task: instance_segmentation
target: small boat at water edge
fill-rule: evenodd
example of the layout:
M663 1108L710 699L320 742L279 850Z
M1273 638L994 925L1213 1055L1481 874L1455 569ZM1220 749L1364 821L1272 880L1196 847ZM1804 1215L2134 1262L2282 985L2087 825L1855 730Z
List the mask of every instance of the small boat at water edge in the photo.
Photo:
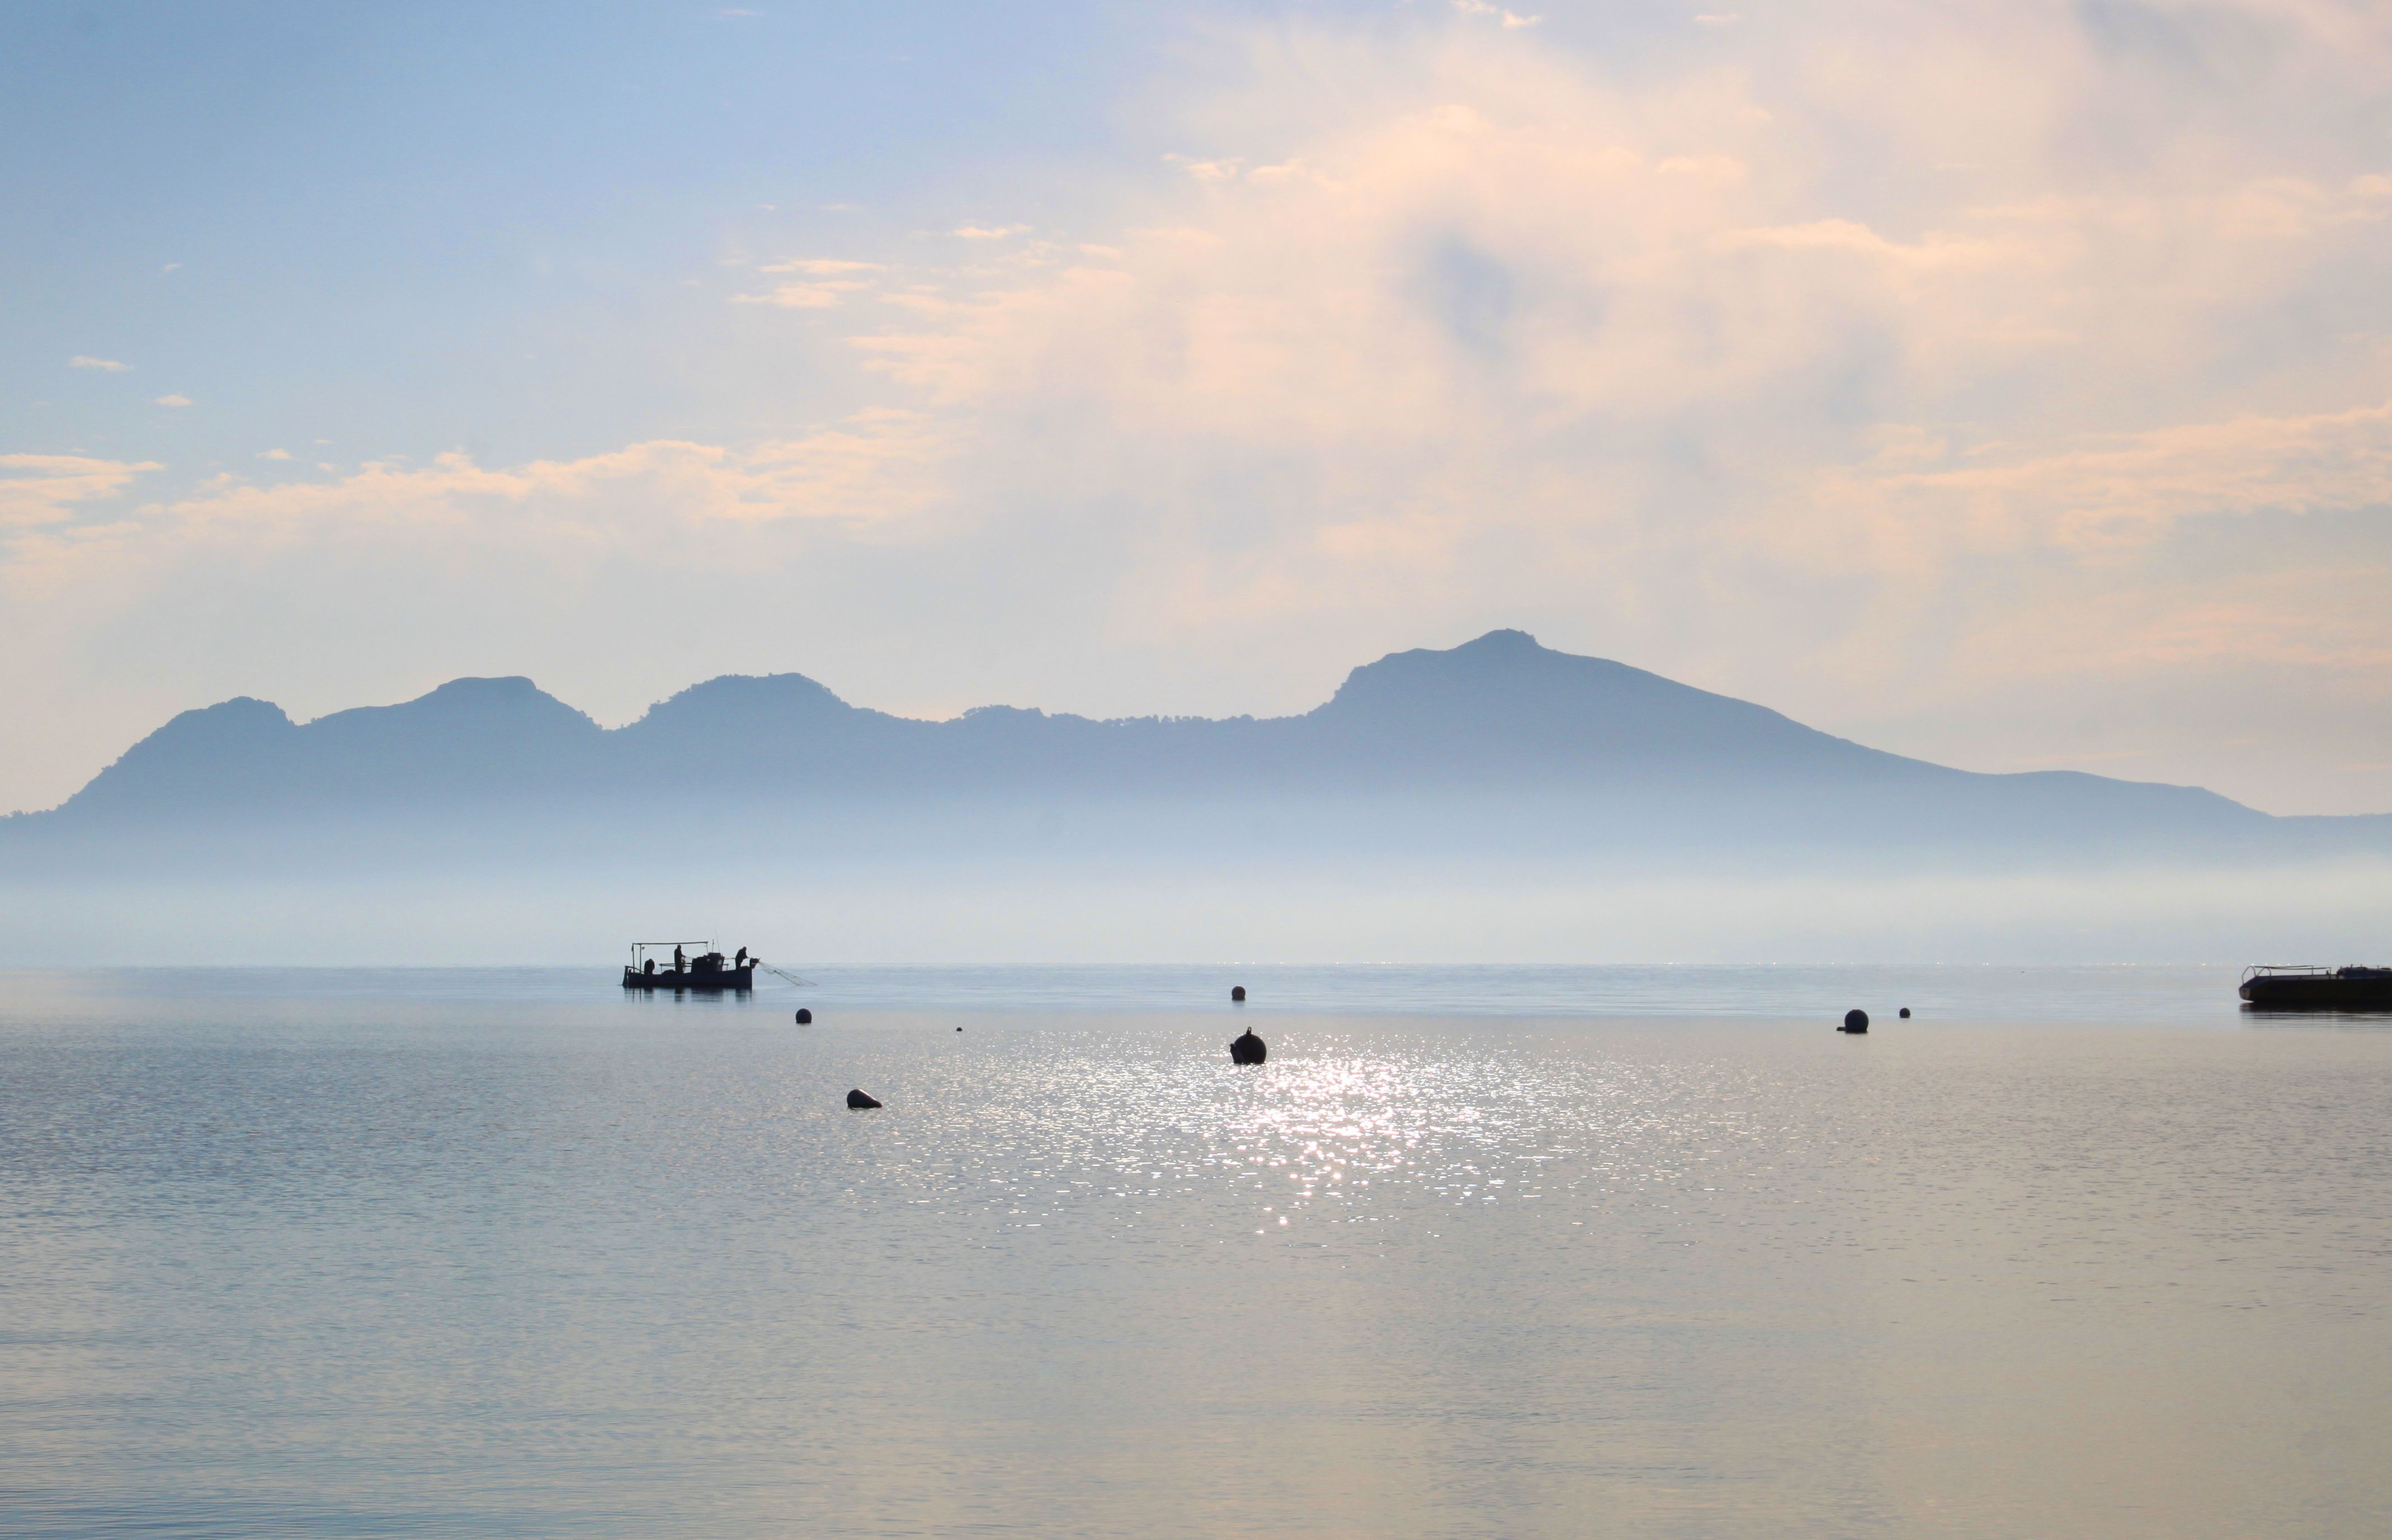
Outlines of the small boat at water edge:
M2254 1009L2278 1011L2392 1011L2392 967L2257 965L2245 970L2238 991L2242 1000Z
M739 948L734 958L727 961L712 941L633 943L631 962L623 969L622 986L628 990L722 992L749 992L752 989L754 972L760 961L750 957L747 948ZM648 954L670 947L673 965L669 969L659 968L656 958ZM693 955L688 949L701 947L708 949Z

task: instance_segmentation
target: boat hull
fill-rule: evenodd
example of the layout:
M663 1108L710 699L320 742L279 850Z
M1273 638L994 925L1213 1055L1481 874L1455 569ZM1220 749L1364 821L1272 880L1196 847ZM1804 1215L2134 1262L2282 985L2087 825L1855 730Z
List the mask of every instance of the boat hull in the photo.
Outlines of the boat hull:
M2254 977L2241 984L2240 998L2254 1009L2270 1011L2392 1011L2392 976L2352 977L2319 975Z
M626 967L623 974L623 987L628 990L711 992L748 992L753 989L754 964L703 973L695 971L678 972L660 970L652 974Z

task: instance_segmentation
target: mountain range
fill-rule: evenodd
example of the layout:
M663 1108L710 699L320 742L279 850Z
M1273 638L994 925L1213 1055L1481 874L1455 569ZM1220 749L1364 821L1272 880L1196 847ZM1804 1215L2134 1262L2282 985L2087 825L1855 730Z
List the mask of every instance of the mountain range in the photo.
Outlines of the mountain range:
M1886 753L1814 730L1762 706L1689 687L1617 662L1553 652L1518 630L1496 630L1452 650L1399 652L1353 670L1330 701L1287 718L1096 719L996 705L930 722L854 706L803 675L724 676L685 690L613 731L519 678L457 679L404 705L358 708L298 724L273 704L244 697L181 714L133 747L59 808L0 824L22 849L64 850L115 839L255 848L295 836L482 843L571 848L620 832L732 827L846 841L855 848L950 849L1077 840L1084 848L1263 843L1287 849L1447 848L1528 856L1838 848L2018 855L2308 856L2392 845L2392 818L2275 819L2204 790L2065 772L1977 774Z

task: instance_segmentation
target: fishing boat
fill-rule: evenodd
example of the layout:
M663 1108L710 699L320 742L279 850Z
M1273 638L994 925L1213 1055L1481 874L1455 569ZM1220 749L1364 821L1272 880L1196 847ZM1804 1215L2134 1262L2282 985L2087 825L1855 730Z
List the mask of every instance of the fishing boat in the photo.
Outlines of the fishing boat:
M754 974L760 962L751 957L744 946L729 960L709 941L632 943L630 963L624 967L622 984L628 990L722 992L726 991L747 992L752 990ZM659 967L659 959L666 949L671 950L670 967Z
M2257 965L2245 969L2239 989L2240 997L2252 1008L2271 1011L2392 1011L2392 967L2356 966Z

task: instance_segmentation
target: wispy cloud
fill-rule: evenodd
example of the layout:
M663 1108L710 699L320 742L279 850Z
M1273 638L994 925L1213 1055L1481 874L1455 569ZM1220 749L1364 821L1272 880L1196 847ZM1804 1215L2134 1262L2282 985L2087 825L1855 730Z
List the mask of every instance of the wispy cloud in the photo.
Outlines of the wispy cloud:
M972 240L1000 240L1029 232L1033 226L1024 224L999 226L968 225L956 227L950 232L953 236Z
M258 452L257 458L276 461L289 461L293 458L288 450L277 447Z
M1508 30L1534 27L1544 19L1541 15L1524 15L1511 11L1483 0L1452 0L1454 9L1464 15L1500 19L1502 26Z
M110 498L126 489L137 477L163 468L155 461L129 462L73 455L0 454L0 527L22 528L63 523L78 505Z
M1163 157L1166 162L1177 165L1195 180L1205 183L1222 183L1236 180L1243 161L1239 158L1202 159L1172 152Z
M887 271L886 265L878 263L851 260L812 258L809 259L796 259L762 265L758 270L768 274L800 273L816 277L833 277L849 274L876 273Z
M188 408L193 405L192 399L187 395L177 393L172 393L155 398L153 405L167 408Z
M134 368L129 364L116 360L88 356L78 355L70 358L69 367L73 369L104 372L128 372Z
M732 296L734 304L768 305L794 309L828 309L839 304L845 295L867 288L864 282L851 280L833 280L812 283L781 285L761 294L742 293Z

